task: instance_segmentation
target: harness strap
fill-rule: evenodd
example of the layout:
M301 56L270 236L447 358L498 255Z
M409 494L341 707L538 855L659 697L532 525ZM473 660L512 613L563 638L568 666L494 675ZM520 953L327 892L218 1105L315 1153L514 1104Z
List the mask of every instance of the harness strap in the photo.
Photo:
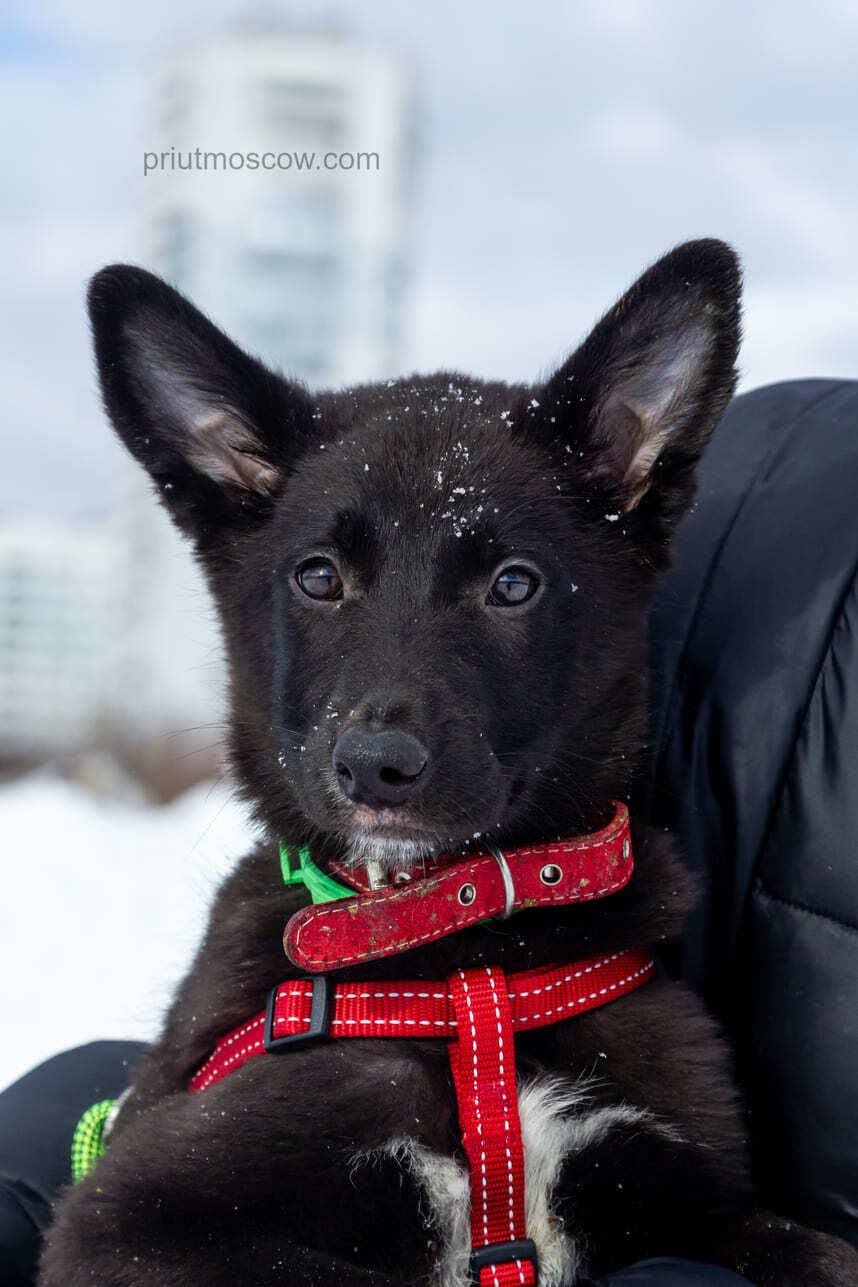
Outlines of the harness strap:
M459 1038L448 1046L458 1106L460 1132L470 1171L471 1274L478 1287L533 1287L537 1280L536 1250L526 1232L524 1158L517 1098L515 1054L507 981L503 971L494 967L457 972L449 982Z
M254 1058L269 1052L326 1038L377 1037L457 1037L458 1023L451 983L427 981L333 982L326 976L289 979L272 990L267 1007L217 1042L213 1052L189 1082L190 1091L203 1091ZM650 952L631 950L607 956L594 957L571 963L506 975L512 1028L519 1031L546 1026L597 1007L630 992L652 978L656 967Z
M271 990L266 1009L224 1037L188 1084L192 1092L204 1091L255 1057L330 1038L447 1038L461 1134L470 1174L471 1280L474 1287L536 1287L538 1280L537 1248L527 1236L525 1205L525 1166L517 1093L514 1033L549 1025L599 1007L635 990L654 977L655 963L649 952L631 951L507 975L497 966L456 971L447 981L379 981L335 983L326 975L288 980Z

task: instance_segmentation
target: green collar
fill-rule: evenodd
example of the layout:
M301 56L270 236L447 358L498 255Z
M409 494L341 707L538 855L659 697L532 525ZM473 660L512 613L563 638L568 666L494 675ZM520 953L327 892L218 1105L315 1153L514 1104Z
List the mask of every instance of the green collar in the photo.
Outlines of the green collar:
M310 894L313 903L316 904L355 896L355 891L336 881L316 865L311 858L309 847L305 846L300 847L297 852L297 866L293 865L291 852L281 840L279 847L281 870L284 884L288 885L303 884Z

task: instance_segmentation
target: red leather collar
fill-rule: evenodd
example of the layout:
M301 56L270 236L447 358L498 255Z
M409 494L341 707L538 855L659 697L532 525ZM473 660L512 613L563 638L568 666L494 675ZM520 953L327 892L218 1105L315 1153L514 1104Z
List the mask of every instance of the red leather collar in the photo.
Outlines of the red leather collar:
M600 831L568 840L519 848L502 853L497 850L434 866L425 874L399 873L407 882L372 891L361 875L337 865L336 873L365 891L351 897L304 908L290 919L284 931L284 951L297 966L311 972L324 972L392 955L440 938L483 921L529 908L572 904L602 898L623 888L632 877L633 858L628 809L618 802L611 822Z

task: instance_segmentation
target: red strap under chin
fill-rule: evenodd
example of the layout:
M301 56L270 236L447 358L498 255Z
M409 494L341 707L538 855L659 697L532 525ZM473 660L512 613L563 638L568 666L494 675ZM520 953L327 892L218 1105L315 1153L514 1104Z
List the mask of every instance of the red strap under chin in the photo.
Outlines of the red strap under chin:
M302 909L288 920L284 933L285 954L300 968L313 972L324 972L402 952L489 919L528 908L578 903L604 897L626 886L634 869L628 809L618 802L612 821L598 833L559 842L525 847L501 853L480 854L440 867L425 876L413 876L408 883Z

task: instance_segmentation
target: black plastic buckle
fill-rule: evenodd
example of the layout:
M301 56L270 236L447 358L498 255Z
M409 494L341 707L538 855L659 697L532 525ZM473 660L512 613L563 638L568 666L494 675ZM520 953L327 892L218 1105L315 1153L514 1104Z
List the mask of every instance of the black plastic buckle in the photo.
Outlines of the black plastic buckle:
M312 982L312 993L310 1023L305 1031L274 1037L275 1007L280 985L272 989L267 999L264 1028L264 1045L267 1052L277 1052L289 1047L301 1046L327 1039L330 1035L330 1026L333 996L333 991L326 976L316 976L311 978L294 980L294 982Z
M530 1238L502 1243L490 1244L473 1250L470 1257L469 1270L471 1283L478 1287L480 1282L480 1270L485 1266L525 1261L532 1263L534 1272L534 1279L538 1283L538 1260L536 1246Z

